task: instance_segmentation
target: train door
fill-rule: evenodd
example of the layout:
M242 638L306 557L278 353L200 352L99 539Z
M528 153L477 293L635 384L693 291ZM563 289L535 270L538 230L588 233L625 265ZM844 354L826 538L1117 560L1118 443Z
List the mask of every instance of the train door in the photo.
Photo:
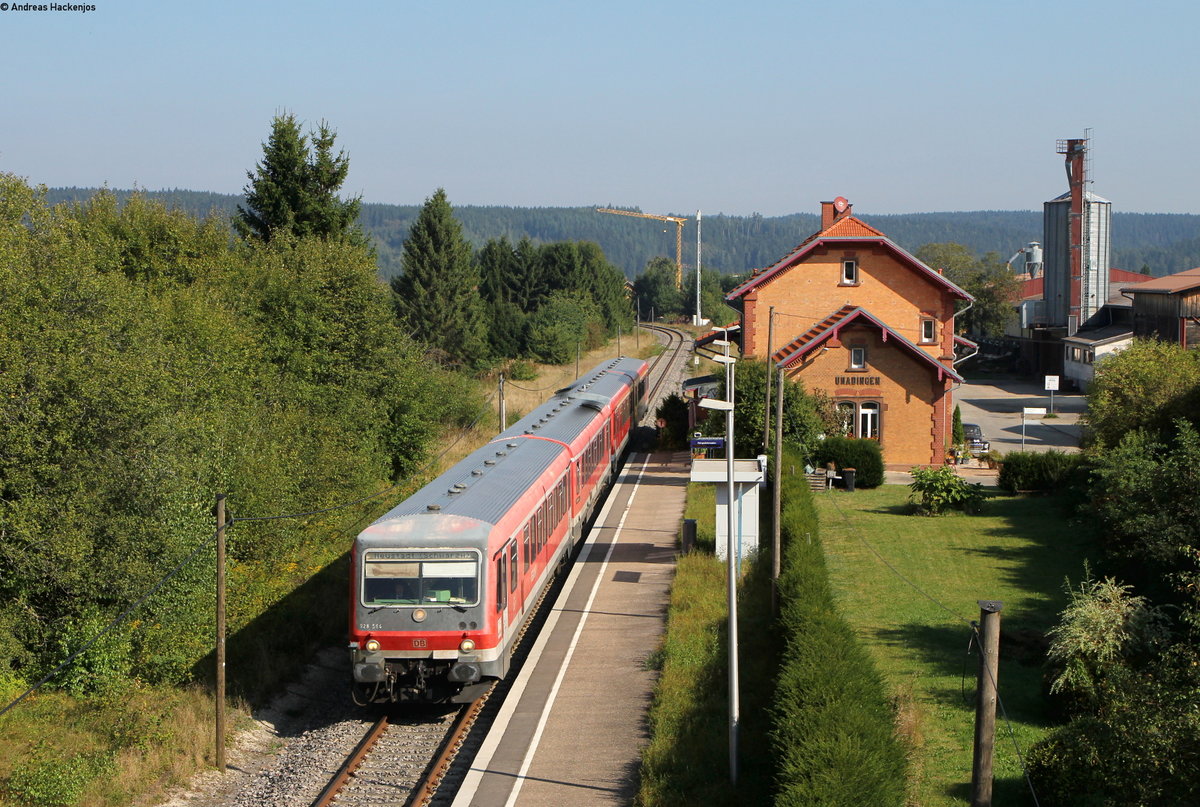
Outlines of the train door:
M509 584L508 551L506 546L492 558L493 602L496 614L496 634L503 644L508 619L509 597Z
M520 565L520 546L518 540L514 539L509 541L504 551L507 555L507 565L509 572L507 583L507 612L506 621L511 625L519 618L524 600L523 594L524 588Z

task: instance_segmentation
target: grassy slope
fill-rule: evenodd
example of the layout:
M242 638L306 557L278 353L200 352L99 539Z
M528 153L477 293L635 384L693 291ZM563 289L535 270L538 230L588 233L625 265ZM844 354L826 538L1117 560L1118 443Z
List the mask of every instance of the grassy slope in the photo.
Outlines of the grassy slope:
M950 515L934 518L907 515L907 486L886 486L849 495L838 492L816 497L830 575L843 614L854 625L897 695L903 730L915 747L912 800L926 807L969 803L974 711L972 700L978 656L965 656L970 632L965 620L978 620L978 599L1003 600L999 691L1022 753L1045 734L1048 725L1042 694L1038 636L1054 623L1065 602L1064 577L1079 578L1087 544L1054 500L1041 498L991 498L981 516ZM998 715L995 762L995 805L1029 804L1028 791L1003 718ZM906 577L942 604L951 614L904 582L864 545L863 538Z

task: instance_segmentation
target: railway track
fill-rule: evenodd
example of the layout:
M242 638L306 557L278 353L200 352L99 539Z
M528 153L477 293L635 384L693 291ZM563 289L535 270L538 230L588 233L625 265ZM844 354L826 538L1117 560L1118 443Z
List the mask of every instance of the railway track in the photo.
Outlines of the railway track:
M526 624L514 653L513 666L509 678L496 684L481 698L438 721L390 723L387 716L380 717L370 728L314 802L312 807L423 807L439 803L449 803L463 771L455 771L456 757L461 756L469 761L474 755L473 727L489 725L508 688L508 683L519 669L530 646L529 637L536 635L560 586L561 580L546 591ZM664 350L652 361L650 376L652 381L646 423L654 423L654 410L678 371L678 362L690 343L690 336L679 330L659 325L642 325L648 330L663 334L666 338ZM447 793L438 793L444 782Z
M678 362L691 340L685 332L666 326L652 325L642 323L641 328L665 335L667 340L663 351L655 357L651 365L651 378L657 375L648 397L649 402L645 423L654 424L654 412L663 395L665 386Z

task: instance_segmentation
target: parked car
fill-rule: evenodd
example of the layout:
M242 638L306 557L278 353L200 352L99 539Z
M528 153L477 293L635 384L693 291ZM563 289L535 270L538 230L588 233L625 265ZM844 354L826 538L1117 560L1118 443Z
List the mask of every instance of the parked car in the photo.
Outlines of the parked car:
M984 438L980 427L976 424L963 424L966 448L973 454L981 454L990 451L990 443Z

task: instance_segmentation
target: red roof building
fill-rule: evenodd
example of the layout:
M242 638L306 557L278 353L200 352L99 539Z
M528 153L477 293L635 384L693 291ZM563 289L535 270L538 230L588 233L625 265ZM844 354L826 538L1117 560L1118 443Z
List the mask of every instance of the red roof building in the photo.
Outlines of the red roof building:
M968 293L900 247L881 232L853 216L850 204L840 197L833 202L822 202L822 228L773 265L758 270L726 298L741 309L741 346L743 358L768 358L790 377L801 379L807 389L825 391L842 414L847 434L879 440L887 464L900 467L943 463L952 413L952 388L962 380L953 367L954 345L953 321L956 301L972 299ZM774 315L774 340L769 333L772 310Z

